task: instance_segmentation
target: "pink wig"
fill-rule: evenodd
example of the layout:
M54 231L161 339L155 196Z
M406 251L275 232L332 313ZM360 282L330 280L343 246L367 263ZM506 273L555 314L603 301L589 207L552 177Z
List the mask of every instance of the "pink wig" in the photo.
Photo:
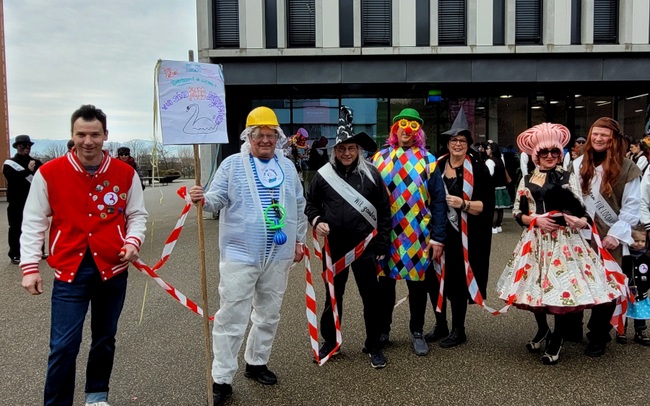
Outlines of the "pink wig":
M414 142L413 146L424 149L425 147L426 135L421 126L417 133L413 136ZM386 142L389 146L394 147L398 147L397 131L399 127L398 123L396 121L391 128L390 134Z
M532 157L534 164L539 165L538 151L542 149L548 149L557 148L561 150L566 146L570 139L570 132L566 127L560 124L548 123L542 123L531 128L521 133L517 139L517 143L520 149L527 154Z

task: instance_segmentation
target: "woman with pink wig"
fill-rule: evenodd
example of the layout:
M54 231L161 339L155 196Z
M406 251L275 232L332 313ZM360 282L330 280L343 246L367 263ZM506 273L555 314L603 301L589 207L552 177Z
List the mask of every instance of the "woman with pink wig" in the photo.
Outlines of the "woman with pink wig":
M497 284L497 290L501 298L519 308L533 311L538 327L537 335L526 345L530 352L540 352L543 342L547 341L545 352L541 360L546 366L558 363L565 336L570 327L568 314L611 301L621 295L616 284L608 279L602 261L579 231L589 227L590 223L584 207L578 175L564 171L561 164L563 147L569 142L570 134L567 128L558 124L542 123L523 132L517 139L518 146L532 158L538 168L521 180L516 195L513 211L516 220L525 230ZM555 314L555 328L552 332L546 321L546 314Z

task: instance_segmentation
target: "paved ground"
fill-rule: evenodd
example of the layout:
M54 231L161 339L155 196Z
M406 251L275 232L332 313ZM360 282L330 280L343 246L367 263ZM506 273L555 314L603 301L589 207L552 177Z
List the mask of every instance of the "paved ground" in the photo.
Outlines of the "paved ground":
M311 362L304 301L304 266L299 265L292 272L284 304L282 318L270 365L280 379L276 386L264 387L245 378L240 371L235 378L232 405L358 405L427 404L458 405L472 404L501 405L547 404L556 403L576 405L648 404L648 383L650 379L650 349L635 344L621 345L611 343L607 355L597 360L581 355L586 343L565 345L559 366L545 366L525 349L524 344L535 332L534 320L529 313L514 309L505 315L494 317L474 306L470 308L467 322L468 344L447 351L434 345L428 357L417 357L412 353L408 337L408 307L404 305L396 309L392 337L394 344L386 350L390 365L382 370L373 370L366 355L361 353L364 329L360 302L353 279L349 281L343 330L343 355L320 368ZM205 405L205 368L202 319L179 305L146 276L131 269L127 301L120 324L110 400L113 406L138 405ZM0 379L0 405L42 405L42 391L48 351L49 317L49 299L53 276L51 269L43 267L46 293L38 297L29 297L20 285L20 270L3 255L0 260ZM201 301L196 220L192 211L174 253L160 274L189 297ZM174 195L179 182L145 191L150 218L148 237L143 253L146 262L153 264L178 216L183 203ZM519 227L511 220L506 220L503 233L494 236L491 260L491 280L488 301L498 307L493 287L519 236ZM208 219L205 223L210 309L214 313L217 303L217 222ZM87 327L78 362L76 404L82 404L85 362L89 344L89 331ZM5 253L7 220L4 214L6 203L0 203L0 246ZM321 311L324 294L322 286L316 286ZM400 282L398 296L406 295L405 285ZM432 327L434 317L428 312L428 328Z

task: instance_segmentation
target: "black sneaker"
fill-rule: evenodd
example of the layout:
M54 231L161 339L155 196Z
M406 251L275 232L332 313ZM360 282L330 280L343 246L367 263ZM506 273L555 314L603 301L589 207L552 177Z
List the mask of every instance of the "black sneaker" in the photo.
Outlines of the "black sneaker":
M421 332L413 332L411 335L413 349L416 355L420 356L424 356L428 354L429 350L428 344L426 342Z
M425 335L425 341L430 342L435 342L442 339L447 337L449 334L449 330L447 324L441 325L436 324L430 332Z
M387 364L387 360L380 349L369 354L371 360L370 362L372 367L376 369L384 368Z
M625 335L617 335L616 338L616 342L619 344L627 344L627 336Z
M213 392L213 406L221 406L225 405L226 401L232 396L232 386L229 384L220 384L214 383L212 388Z
M273 372L268 369L266 365L252 365L246 364L245 377L251 379L255 380L260 383L264 385L273 385L277 383L277 376Z
M17 265L20 263L20 258L16 257L12 257L11 259L11 263Z
M650 346L650 337L647 336L645 331L636 331L634 337L634 342L638 343L644 346Z
M324 341L319 350L319 359L321 360L331 353L332 351L336 346L336 344L330 344ZM331 355L330 360L341 353L341 348L340 347ZM319 362L315 359L314 357L314 362Z

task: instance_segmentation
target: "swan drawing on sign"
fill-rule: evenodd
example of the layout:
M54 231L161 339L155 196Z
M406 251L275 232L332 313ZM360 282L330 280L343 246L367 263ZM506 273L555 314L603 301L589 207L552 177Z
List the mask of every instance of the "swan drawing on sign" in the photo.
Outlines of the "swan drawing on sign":
M219 124L207 117L199 117L199 106L196 104L191 104L187 106L186 111L192 111L191 116L184 126L182 131L187 134L207 134L211 133L216 132Z

